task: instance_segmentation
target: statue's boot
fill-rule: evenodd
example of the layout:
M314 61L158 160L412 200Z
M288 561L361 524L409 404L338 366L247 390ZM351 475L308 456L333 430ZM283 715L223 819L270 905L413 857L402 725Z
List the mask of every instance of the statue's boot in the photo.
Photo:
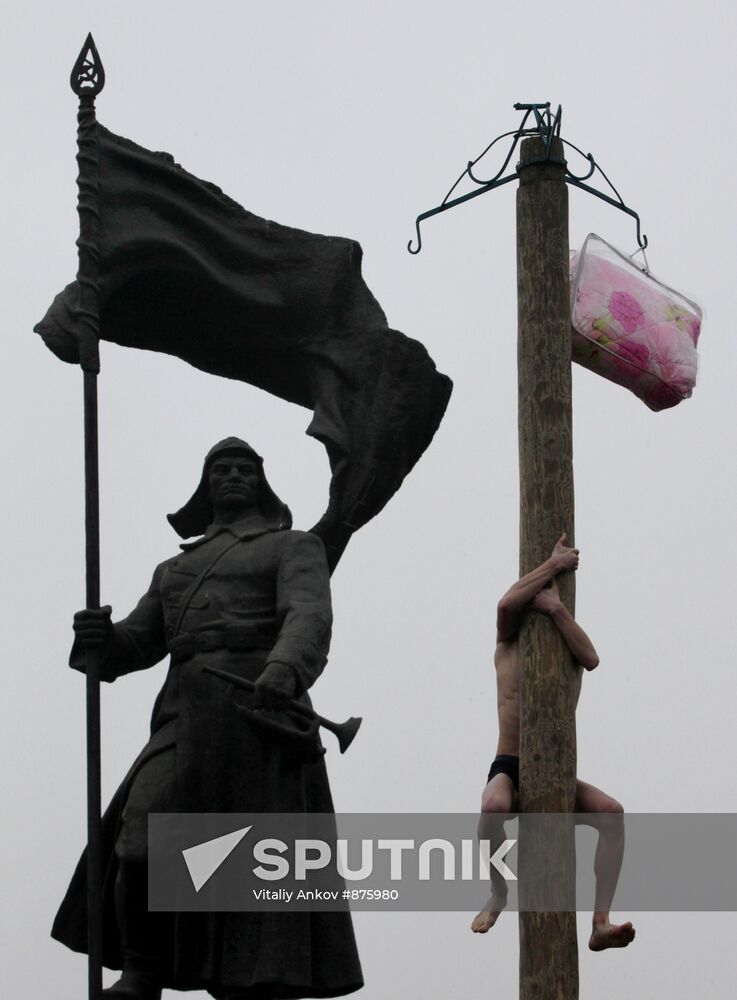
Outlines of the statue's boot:
M112 986L102 991L103 1000L161 1000L162 990L161 971L161 960L159 954L162 914L149 913L147 898L147 874L145 862L120 861L115 885L115 897L116 915L120 931L123 961L122 977Z
M112 986L102 991L102 997L106 1000L161 1000L162 990L158 982L147 973L131 969L124 969L121 978Z

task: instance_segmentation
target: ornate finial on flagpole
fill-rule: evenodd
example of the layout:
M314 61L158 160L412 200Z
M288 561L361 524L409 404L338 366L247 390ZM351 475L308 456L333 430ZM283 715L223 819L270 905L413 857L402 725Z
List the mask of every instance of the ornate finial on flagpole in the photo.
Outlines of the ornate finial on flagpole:
M80 97L89 96L94 99L103 89L105 82L105 75L104 68L91 33L87 37L72 70L70 77L70 85L75 94Z
M89 33L73 67L70 77L71 88L79 98L78 119L78 150L77 159L79 170L77 181L79 190L78 211L80 220L78 281L80 286L78 338L81 364L84 371L99 372L98 235L99 212L98 163L95 100L105 85L105 72L91 33Z

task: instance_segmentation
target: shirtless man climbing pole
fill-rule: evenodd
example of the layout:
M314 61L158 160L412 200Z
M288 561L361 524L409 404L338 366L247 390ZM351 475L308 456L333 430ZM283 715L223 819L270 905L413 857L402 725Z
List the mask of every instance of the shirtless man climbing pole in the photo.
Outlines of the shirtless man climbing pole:
M494 823L493 815L518 812L519 762L519 633L524 615L529 609L549 615L569 648L577 665L577 700L580 693L582 669L592 670L599 664L598 656L589 638L560 600L556 580L557 574L577 570L579 550L567 546L564 534L556 544L550 557L533 571L517 581L499 601L497 612L497 642L494 660L497 678L499 737L496 757L490 770L481 805L484 836L490 839L492 853L504 840L503 823ZM594 867L596 882L595 909L589 947L594 951L627 946L636 936L631 922L615 925L610 922L609 913L622 861L624 841L623 808L617 801L594 786L578 780L576 784L575 812L589 814L585 820L599 832ZM485 907L473 920L471 930L485 934L494 925L507 901L507 883L492 865L491 874L492 894Z

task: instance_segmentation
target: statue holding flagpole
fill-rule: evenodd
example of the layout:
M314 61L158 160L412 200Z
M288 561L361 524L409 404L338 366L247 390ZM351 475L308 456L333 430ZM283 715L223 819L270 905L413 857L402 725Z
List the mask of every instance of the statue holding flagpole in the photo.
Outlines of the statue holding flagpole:
M279 720L292 698L309 707L307 691L325 666L331 633L330 583L324 544L315 534L291 530L291 513L268 485L261 458L245 441L234 437L218 442L206 456L201 480L189 502L169 520L185 541L182 552L157 567L149 589L129 616L113 625L109 608L84 610L75 616L71 666L83 670L87 651L98 654L102 679L110 682L127 673L151 667L170 654L170 669L154 709L150 738L121 785L103 819L103 955L104 965L122 966L122 978L102 995L111 1000L159 1000L162 986L180 989L205 988L218 998L341 996L363 985L349 912L149 913L147 905L147 819L149 813L329 813L334 810L317 732L289 734L289 724ZM83 944L82 872L80 868L59 911L52 934L73 948ZM220 670L255 684L253 695L237 692L212 672Z
M326 663L330 637L330 577L351 535L382 509L431 441L452 390L421 344L387 327L385 315L360 276L361 248L354 241L296 231L251 215L214 186L187 173L168 154L151 152L107 131L95 121L94 102L105 76L90 35L72 72L72 86L79 95L79 270L77 280L58 295L36 330L60 358L84 370L88 582L86 608L77 614L70 665L86 673L88 697L88 845L54 923L53 936L89 957L89 1000L159 1000L162 988L205 989L220 1000L340 996L360 988L362 979L349 913L149 913L146 895L146 823L149 812L332 812L333 807L316 726L289 736L290 726L256 724L254 708L279 718L290 708L311 716L307 691ZM109 607L100 608L97 490L96 380L99 339L175 355L207 372L245 381L314 411L308 432L325 443L332 473L327 511L311 532L293 531L289 510L268 485L260 455L240 437L220 441L208 454L193 498L169 520L184 542L181 553L157 567L148 591L128 617L113 624ZM99 684L153 665L170 654L168 676L154 708L150 738L100 821L99 740ZM102 991L101 965L123 971L116 985ZM235 678L226 685L218 670Z

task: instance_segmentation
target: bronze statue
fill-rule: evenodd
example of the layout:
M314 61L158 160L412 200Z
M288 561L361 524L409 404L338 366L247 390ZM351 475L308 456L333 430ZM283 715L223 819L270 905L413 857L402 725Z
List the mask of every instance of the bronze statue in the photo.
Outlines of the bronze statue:
M101 676L107 681L156 664L169 652L172 664L154 707L150 739L128 773L104 817L103 962L109 968L122 968L122 978L102 995L110 1000L159 1000L162 988L207 990L219 1000L342 996L362 987L362 978L349 912L148 913L147 905L147 813L152 812L333 812L332 802L320 745L306 762L302 740L292 744L249 723L249 705L280 711L291 697L309 706L307 691L325 666L331 633L329 570L322 541L314 534L291 530L291 513L268 486L260 457L243 440L231 437L214 446L206 457L200 483L190 501L168 520L182 537L202 536L182 545L182 553L156 567L149 589L129 616L113 625L109 609L79 611L74 620L75 639L69 665L83 671L87 651L99 651ZM85 865L81 861L57 916L52 935L75 950L86 951ZM254 694L224 682L203 668L221 669L256 683Z
M162 985L181 989L206 988L219 997L330 997L360 988L361 976L348 914L147 914L142 868L147 811L333 812L323 763L305 756L321 751L314 714L293 737L266 724L268 712L250 713L254 703L278 707L292 694L299 702L324 665L330 636L329 579L352 534L382 510L429 444L450 399L451 382L438 371L423 345L388 326L387 317L361 277L362 247L352 239L308 233L272 222L245 210L213 184L188 173L168 153L154 152L105 129L96 119L95 101L106 80L98 52L89 34L70 75L78 106L79 268L76 280L61 291L35 329L58 358L82 367L84 373L86 610L76 617L72 666L86 671L88 849L55 922L54 936L88 956L88 997L99 1000L102 964L124 971L108 998L158 998ZM100 340L175 356L210 374L241 380L313 411L308 431L327 449L331 472L328 508L309 534L291 531L291 517L264 479L260 460L245 442L229 438L208 455L200 488L171 522L185 539L204 534L156 570L150 589L129 617L112 626L109 609L100 611L97 390ZM101 823L99 681L151 666L170 652L173 664L154 711L151 737ZM332 727L344 750L359 720ZM294 700L287 712L273 714L295 720ZM242 684L256 682L255 695Z

